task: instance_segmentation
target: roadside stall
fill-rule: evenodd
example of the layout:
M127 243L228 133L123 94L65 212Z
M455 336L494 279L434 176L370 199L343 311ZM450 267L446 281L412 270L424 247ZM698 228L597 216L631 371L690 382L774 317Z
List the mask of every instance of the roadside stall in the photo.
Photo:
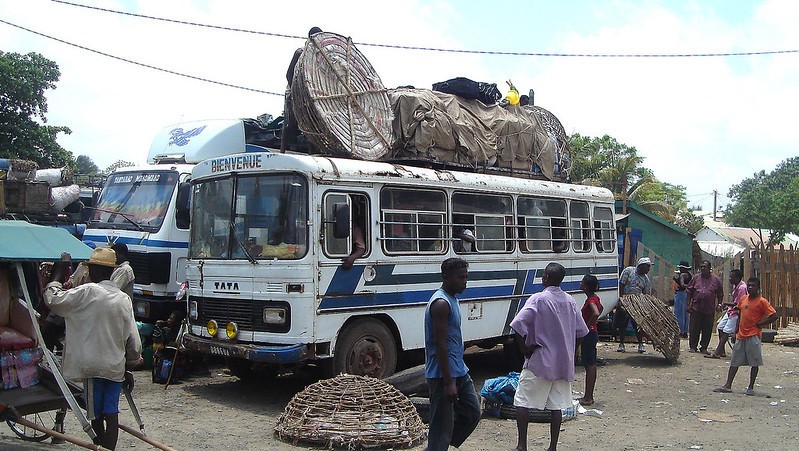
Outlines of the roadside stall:
M39 263L60 260L62 252L68 252L76 262L89 260L92 249L62 229L31 224L24 221L2 220L0 224L0 318L0 362L3 386L0 390L0 420L4 420L21 439L32 441L41 441L51 436L88 449L105 449L88 441L63 434L63 422L67 409L71 410L92 441L96 436L85 414L82 387L64 379L61 373L58 359L45 346L35 308L40 299L41 285L38 268ZM160 449L171 449L143 435L143 427L131 398L128 398L142 433L120 424L121 429Z

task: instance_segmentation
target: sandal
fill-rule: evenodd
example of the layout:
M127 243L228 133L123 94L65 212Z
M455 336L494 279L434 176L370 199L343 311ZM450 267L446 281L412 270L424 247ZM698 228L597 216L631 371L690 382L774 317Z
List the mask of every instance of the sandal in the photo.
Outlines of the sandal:
M731 393L732 391L732 390L725 387L720 387L713 389L713 392L720 393Z
M583 407L591 406L594 404L594 400L587 401L582 398L581 397L578 401L580 405L585 406Z
M716 354L709 354L702 357L706 358L715 359L719 359L722 357Z
M745 392L746 395L749 396L754 396L754 392L753 389L748 388Z

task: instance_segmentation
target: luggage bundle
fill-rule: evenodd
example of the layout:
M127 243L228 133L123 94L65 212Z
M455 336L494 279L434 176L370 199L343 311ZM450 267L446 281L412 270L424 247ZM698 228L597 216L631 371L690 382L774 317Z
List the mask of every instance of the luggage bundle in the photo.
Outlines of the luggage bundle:
M319 32L310 36L297 60L290 88L291 110L301 131L314 148L308 151L372 161L417 161L467 167L472 170L495 168L511 174L568 182L570 159L567 137L558 119L548 111L540 107L515 105L501 106L497 103L502 96L496 84L474 81L461 77L433 84L433 90L408 88L386 89L372 66L347 37L328 32Z

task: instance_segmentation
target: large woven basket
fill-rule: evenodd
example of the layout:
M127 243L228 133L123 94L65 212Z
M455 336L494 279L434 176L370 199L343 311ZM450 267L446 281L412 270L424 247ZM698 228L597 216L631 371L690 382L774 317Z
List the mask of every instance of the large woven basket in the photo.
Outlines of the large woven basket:
M660 300L650 295L627 294L620 297L621 306L625 309L636 322L639 328L652 340L654 348L664 354L669 362L674 363L678 360L680 351L680 330L674 315Z
M392 125L393 115L387 92L379 77L369 62L353 44L350 38L327 32L319 32L309 38L296 65L291 86L292 108L299 127L318 152L367 160L378 160L388 152L392 142Z
M275 430L277 437L295 444L302 443L319 444L329 447L352 449L377 449L411 447L426 439L427 431L412 402L394 387L378 379L368 377L342 374L333 378L316 382L294 396L279 418Z

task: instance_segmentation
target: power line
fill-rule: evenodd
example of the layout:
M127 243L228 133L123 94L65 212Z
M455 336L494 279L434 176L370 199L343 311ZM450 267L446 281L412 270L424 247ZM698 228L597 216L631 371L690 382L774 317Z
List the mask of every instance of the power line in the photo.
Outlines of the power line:
M685 58L708 57L728 57L791 54L799 53L799 49L752 51L744 52L716 52L694 53L633 53L629 54L621 53L569 53L521 52L455 49L360 42L354 42L358 45L394 49L469 54L517 56L558 57L603 58ZM139 14L87 5L61 0L50 0L56 3L111 13L153 20L200 27L268 36L305 40L307 37L301 36L251 30L241 28L221 26Z
M71 46L110 58L143 67L195 80L218 85L233 88L270 95L281 96L285 95L282 93L272 92L209 79L158 67L148 64L113 55L108 53L93 49L61 39L0 19L0 23L2 23L28 32L46 38Z

